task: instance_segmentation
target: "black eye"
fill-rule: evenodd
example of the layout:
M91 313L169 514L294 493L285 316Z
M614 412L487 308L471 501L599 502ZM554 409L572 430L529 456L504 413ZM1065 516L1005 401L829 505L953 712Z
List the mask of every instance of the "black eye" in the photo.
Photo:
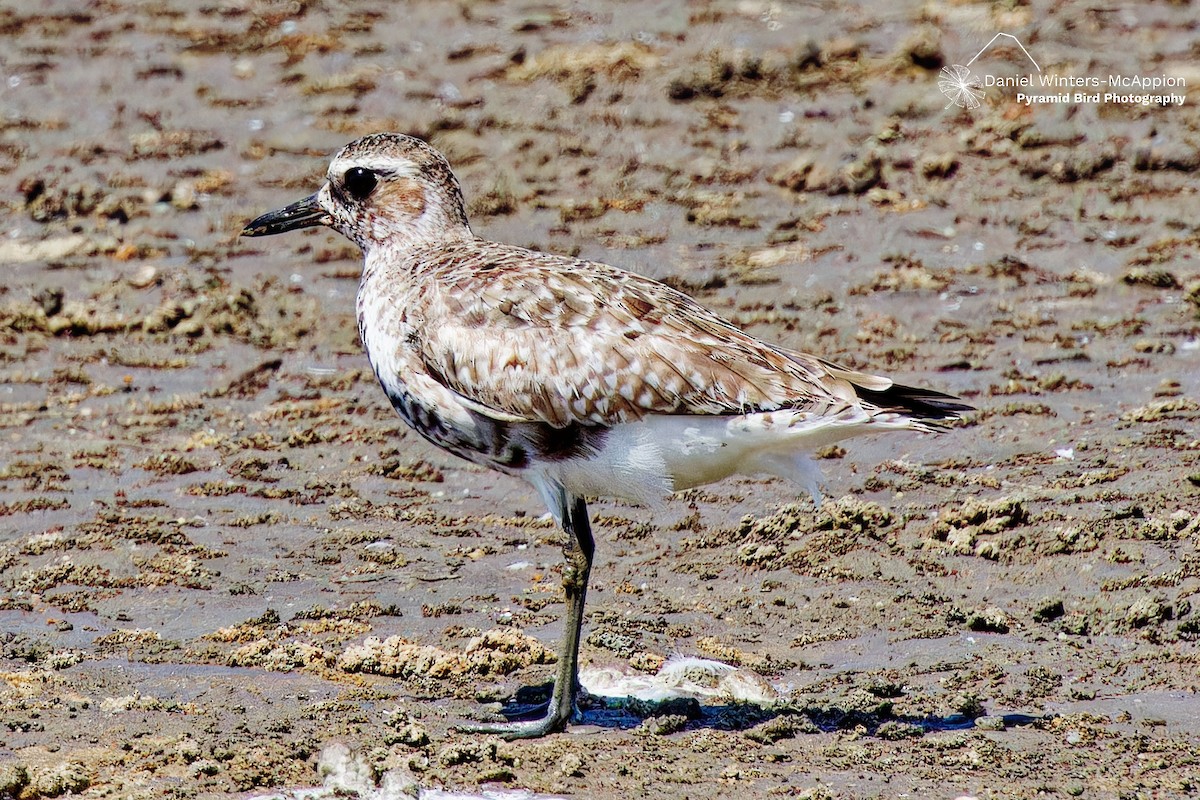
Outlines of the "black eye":
M352 197L358 200L362 200L369 196L376 186L378 181L376 173L372 170L361 167L355 167L346 171L343 177L343 185Z

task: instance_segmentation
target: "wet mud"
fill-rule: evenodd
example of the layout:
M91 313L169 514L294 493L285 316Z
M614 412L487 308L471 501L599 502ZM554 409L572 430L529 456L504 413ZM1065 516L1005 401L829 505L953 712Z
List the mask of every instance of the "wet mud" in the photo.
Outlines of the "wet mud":
M319 784L318 756L333 743L349 746L375 774L404 769L422 787L495 785L582 797L1190 797L1200 785L1200 608L1200 220L1197 93L1182 107L1094 105L1025 106L996 91L977 109L946 108L938 69L965 60L997 31L1016 31L1045 68L1064 74L1172 74L1199 86L1187 4L992 4L582 3L150 3L10 3L0 6L0 264L0 797L209 797ZM710 701L593 703L571 733L517 744L452 731L454 721L491 715L544 694L563 613L559 536L531 488L431 449L396 418L361 355L353 313L359 253L328 231L241 241L245 221L313 191L336 148L377 129L419 134L446 153L463 183L475 230L486 237L617 263L683 289L758 336L965 397L979 409L942 436L894 435L848 442L820 453L828 499L819 508L779 481L740 479L683 493L654 509L603 499L592 504L598 548L581 658L588 667L649 676L677 653L715 659L762 678L777 696L768 706ZM1015 64L1020 53L1004 44L993 63Z

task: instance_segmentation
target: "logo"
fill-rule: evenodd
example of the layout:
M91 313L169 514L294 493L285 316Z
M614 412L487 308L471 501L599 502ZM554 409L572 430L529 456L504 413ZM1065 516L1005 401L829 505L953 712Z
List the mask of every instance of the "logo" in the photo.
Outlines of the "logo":
M955 105L972 110L979 107L984 96L983 85L979 78L971 77L969 67L1001 37L1006 37L1014 41L1040 74L1041 68L1025 48L1018 38L1011 34L999 32L965 65L954 65L943 67L938 84L939 89L950 101L945 108Z
M987 90L994 88L1019 90L1010 99L1023 106L1065 104L1073 105L1092 104L1159 106L1183 106L1187 101L1185 76L1164 73L1157 75L1124 74L1114 73L1106 75L1064 75L1045 72L1017 37L1004 31L996 34L967 63L944 66L939 75L938 88L949 102L945 108L953 106L970 110L979 109L987 95ZM972 75L971 66L1003 37L1014 43L1035 70L1015 75L1011 64L1001 70L1006 74L981 71L979 76ZM1165 93L1165 89L1180 90Z

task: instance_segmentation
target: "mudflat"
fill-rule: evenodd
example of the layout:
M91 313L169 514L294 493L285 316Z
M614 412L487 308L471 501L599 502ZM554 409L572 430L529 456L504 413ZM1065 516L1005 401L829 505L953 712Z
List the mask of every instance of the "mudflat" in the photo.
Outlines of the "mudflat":
M654 3L205 4L15 4L0 12L0 201L4 208L0 308L0 796L208 797L319 785L318 756L342 744L374 775L405 773L420 787L519 789L583 797L1190 797L1200 788L1200 608L1200 307L1197 70L1187 5L1105 5ZM432 450L394 415L361 353L354 315L359 252L327 230L242 241L243 223L316 189L331 153L355 137L381 129L420 135L447 154L464 186L475 231L489 238L619 264L681 288L759 337L964 397L979 409L941 436L884 435L820 452L828 500L817 508L795 487L773 480L731 480L645 508L604 499L593 504L598 549L581 656L586 667L645 677L679 654L723 661L763 686L773 702L591 703L571 733L514 744L453 731L452 723L538 698L561 630L560 539L531 488ZM1170 76L1185 104L1018 101L1019 87L984 87L979 108L948 106L937 80L1003 30L1021 37L997 42L970 70L1049 74Z

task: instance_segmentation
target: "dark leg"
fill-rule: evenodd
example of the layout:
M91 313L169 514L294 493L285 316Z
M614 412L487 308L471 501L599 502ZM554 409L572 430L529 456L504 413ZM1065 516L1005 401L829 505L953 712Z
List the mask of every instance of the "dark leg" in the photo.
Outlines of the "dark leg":
M542 719L518 722L458 726L464 731L500 734L509 739L541 737L549 733L562 731L575 713L575 704L579 689L578 674L578 655L586 594L594 552L594 543L584 499L563 494L562 525L567 535L567 542L564 548L565 564L563 580L567 609L564 631L558 654L557 671L552 695L546 714Z

